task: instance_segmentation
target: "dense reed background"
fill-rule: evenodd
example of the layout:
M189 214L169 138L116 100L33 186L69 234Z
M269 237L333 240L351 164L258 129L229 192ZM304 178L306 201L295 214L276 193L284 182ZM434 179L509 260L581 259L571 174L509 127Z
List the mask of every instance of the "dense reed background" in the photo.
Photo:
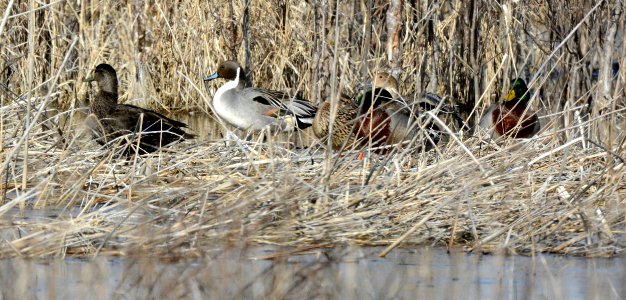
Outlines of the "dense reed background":
M624 1L389 1L367 0L335 1L52 1L9 1L0 2L2 17L0 25L1 175L3 192L1 256L130 255L142 253L175 257L203 256L215 249L252 244L292 245L294 252L346 243L364 245L430 244L484 251L505 251L528 254L534 251L608 256L623 253L626 248L626 179L624 173L625 77ZM467 129L428 154L411 153L412 148L383 157L368 153L366 160L355 162L356 152L332 153L315 141L308 130L291 137L273 137L236 140L207 132L230 130L213 121L210 128L195 128L203 137L153 155L127 161L116 157L115 150L100 148L83 134L82 123L90 87L80 81L96 65L106 61L119 71L122 101L167 112L211 112L209 102L218 84L203 85L202 76L214 72L220 60L236 59L248 67L254 85L301 94L316 104L333 99L340 93L352 94L378 70L389 70L399 74L403 93L409 97L425 91L446 95L473 127L487 105L501 98L511 78L524 77L535 92L531 106L542 113L545 131L532 140L493 142ZM20 218L32 208L53 211L41 218Z

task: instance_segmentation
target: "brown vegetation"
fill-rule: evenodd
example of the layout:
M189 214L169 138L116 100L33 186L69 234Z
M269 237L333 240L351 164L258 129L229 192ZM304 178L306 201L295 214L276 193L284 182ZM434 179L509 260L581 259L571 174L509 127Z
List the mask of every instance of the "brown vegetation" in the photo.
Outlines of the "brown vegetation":
M1 117L0 159L3 199L0 209L0 257L149 253L153 255L200 256L216 248L251 243L292 246L295 250L349 243L363 245L430 244L484 251L504 250L519 253L548 252L587 255L622 255L626 247L625 102L624 7L619 1L390 1L399 11L389 11L389 2L380 0L326 1L259 1L249 1L249 33L243 25L244 1L53 1L46 5L33 1L3 1L0 7L0 83ZM472 126L490 103L504 96L510 78L523 77L535 92L531 105L542 113L545 130L536 139L493 143L468 130L427 154L412 153L410 144L404 151L383 156L368 153L367 160L355 162L356 152L333 153L309 138L309 130L288 139L308 149L297 149L280 137L246 140L210 136L208 140L187 142L154 155L127 161L83 138L80 121L89 87L79 81L97 64L106 62L118 69L122 101L164 111L210 111L209 102L217 85L203 86L202 76L211 73L224 59L236 59L249 68L255 85L304 95L314 103L334 99L342 93L350 94L380 68L399 73L404 95L433 92L449 96ZM23 214L28 209L55 209L56 217L39 220L18 218L17 206ZM621 67L614 76L612 67L615 61Z

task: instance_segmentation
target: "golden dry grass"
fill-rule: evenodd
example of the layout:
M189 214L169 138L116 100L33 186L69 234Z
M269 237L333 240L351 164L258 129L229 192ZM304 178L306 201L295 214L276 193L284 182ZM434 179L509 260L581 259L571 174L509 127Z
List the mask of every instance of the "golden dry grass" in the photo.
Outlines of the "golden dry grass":
M626 247L626 206L624 132L624 67L611 79L612 62L624 66L624 20L620 5L610 1L559 1L499 4L487 1L420 2L419 8L404 2L401 85L406 95L427 91L449 95L472 125L490 103L501 96L511 77L526 77L537 94L532 105L543 113L546 130L533 140L491 142L468 130L428 154L415 154L409 150L386 156L369 155L365 161L355 161L356 152L330 153L313 140L307 130L295 137L241 140L216 136L190 141L157 154L128 161L116 158L113 150L100 148L82 136L81 117L88 87L79 81L96 64L107 61L119 70L123 101L166 111L211 111L208 104L217 85L204 86L201 79L225 59L245 60L241 23L244 6L238 3L219 5L192 0L173 3L98 1L78 5L74 1L40 4L9 1L0 5L3 16L0 28L0 99L2 103L1 165L4 200L0 208L2 237L0 257L119 254L128 255L199 256L234 245L253 243L290 246L296 251L345 243L364 245L431 244L489 252L500 251L529 254L537 251L594 256L623 254ZM388 67L383 49L385 5L374 0L372 42L365 44L366 1L356 1L334 6L334 2L288 3L284 28L275 2L252 1L250 31L251 69L255 85L303 94L316 104L341 92L350 94L376 70ZM20 219L17 210L54 209L54 218ZM599 79L592 78L593 69L599 69ZM208 131L227 129L217 125Z

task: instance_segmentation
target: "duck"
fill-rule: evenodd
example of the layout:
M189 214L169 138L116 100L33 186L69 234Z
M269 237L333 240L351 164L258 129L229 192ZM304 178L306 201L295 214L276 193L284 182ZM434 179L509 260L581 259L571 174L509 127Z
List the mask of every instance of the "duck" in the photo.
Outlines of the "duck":
M370 87L358 97L359 109L359 116L356 127L356 137L374 147L379 147L403 143L416 138L418 150L428 151L434 148L441 138L442 132L440 128L425 111L442 112L452 114L455 119L462 120L449 106L443 104L440 96L429 93L421 93L411 105L400 95L398 81L394 76L386 72L378 72ZM374 151L380 154L386 153L391 149L388 148Z
M332 147L334 150L338 150L345 146L350 147L355 140L354 127L359 111L359 107L352 98L342 93L339 97L338 105L333 125L333 131L331 136L329 136L329 132L331 113L331 105L330 101L324 101L320 105L312 123L313 134L319 139L330 138Z
M537 134L541 128L538 116L528 107L531 93L528 89L526 82L520 78L516 78L510 81L510 90L501 104L496 103L491 105L481 119L479 126L490 134L492 138L496 139L502 137L512 138L516 139L521 138L530 138Z
M297 129L304 129L310 127L317 111L317 107L313 105L308 101L299 97L291 96L283 92L245 86L246 78L245 72L238 62L232 60L228 60L221 63L215 73L204 78L205 83L220 78L228 80L215 93L212 100L214 112L222 119L231 125L243 130L259 131L267 128L271 130L285 131L293 131Z
M187 133L183 128L187 128L187 124L169 118L151 110L131 105L118 103L118 80L116 70L109 64L103 63L96 66L92 76L82 80L86 82L97 82L98 92L90 102L90 110L97 120L96 124L89 124L96 137L95 141L101 145L105 145L117 138L126 135L132 136L128 143L130 147L126 148L126 154L130 155L135 153L144 154L155 152L161 148L186 139L195 138L194 134ZM139 148L134 150L134 148L139 140Z

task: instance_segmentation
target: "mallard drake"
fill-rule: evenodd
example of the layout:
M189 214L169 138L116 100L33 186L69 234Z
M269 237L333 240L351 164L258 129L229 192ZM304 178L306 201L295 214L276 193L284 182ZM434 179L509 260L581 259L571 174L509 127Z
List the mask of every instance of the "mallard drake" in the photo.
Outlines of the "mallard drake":
M219 88L214 95L212 103L216 114L228 123L243 130L253 130L257 131L266 128L277 129L284 131L291 131L295 129L303 129L312 125L317 108L306 100L295 97L282 92L262 89L253 87L245 87L245 73L241 66L235 61L224 61L219 65L217 72L205 78L204 81L209 81L219 78L229 80Z
M349 97L344 95L340 95L336 114L333 125L333 132L331 138L331 142L333 149L337 150L344 146L344 143L348 149L355 140L354 128L356 119L359 112L359 106ZM327 138L329 133L331 103L328 101L324 101L319 107L312 124L312 128L315 136L321 139Z
M96 135L96 140L99 144L104 145L115 139L124 135L132 135L128 144L132 146L125 152L130 155L136 152L143 154L153 152L164 146L189 138L194 138L193 134L186 133L182 128L188 127L185 123L173 120L153 111L127 104L118 104L118 81L115 69L107 64L99 64L95 69L92 77L86 78L82 81L89 82L96 81L99 91L90 102L91 111L96 117L98 121L92 129ZM139 139L139 149L132 149L137 143Z
M480 127L487 131L493 138L498 138L502 136L513 138L529 138L535 135L540 129L540 123L537 114L533 113L528 106L531 95L524 80L520 78L512 79L510 84L511 88L507 95L504 99L503 103L491 105L482 118L480 122Z
M453 113L456 118L461 119L452 110L441 104L441 99L437 95L426 93L419 96L412 104L408 104L405 99L401 97L398 91L398 81L391 75L381 71L376 76L370 88L363 93L358 99L360 105L359 116L356 128L357 138L362 139L375 147L396 144L416 139L416 143L425 151L432 149L440 139L441 129L432 121L429 115L422 113L429 110L439 109L448 113ZM388 150L379 150L378 153L384 153Z

